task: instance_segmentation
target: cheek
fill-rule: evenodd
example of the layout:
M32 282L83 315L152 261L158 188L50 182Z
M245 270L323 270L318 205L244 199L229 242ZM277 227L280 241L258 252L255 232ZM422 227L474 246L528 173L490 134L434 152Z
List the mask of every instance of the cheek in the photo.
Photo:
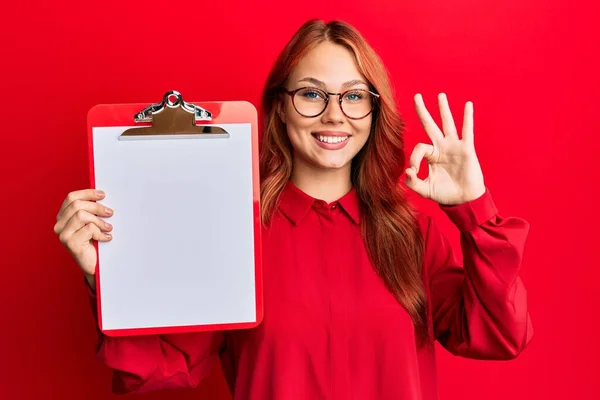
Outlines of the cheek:
M305 118L297 114L292 107L292 114L286 114L286 127L288 135L293 143L302 140L306 140L306 139L314 129L315 122L311 119Z
M358 141L362 147L367 140L371 133L371 123L372 119L370 117L363 120L355 121L353 128Z

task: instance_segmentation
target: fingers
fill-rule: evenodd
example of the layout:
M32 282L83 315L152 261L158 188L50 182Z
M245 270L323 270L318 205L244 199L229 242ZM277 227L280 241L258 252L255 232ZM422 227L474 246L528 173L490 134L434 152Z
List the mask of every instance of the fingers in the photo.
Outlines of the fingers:
M411 168L414 168L416 174L419 172L421 162L424 158L430 163L434 162L434 155L435 149L433 145L422 143L418 143L414 148L409 160L409 164Z
M473 145L474 141L474 120L473 113L474 115L473 104L471 101L468 101L465 106L463 123L462 134L462 138L469 144Z
M66 209L67 209L76 201L95 201L100 200L105 197L104 192L94 189L83 189L85 190L74 191L68 194L63 202L59 211L57 215L57 220L59 220Z
M61 240L72 253L77 254L79 249L82 249L89 245L91 240L95 240L101 242L106 242L111 240L112 236L101 231L97 225L93 223L89 223L71 235Z
M421 94L416 94L414 98L415 106L418 115L422 125L424 128L427 134L432 141L439 140L444 138L443 132L439 128L425 106L423 99Z
M102 217L109 217L113 215L113 210L99 203L90 201L80 200L74 200L62 213L56 224L54 229L57 234L63 230L67 223L71 220L74 215L80 211L84 211L90 214Z
M83 228L91 224L96 226L101 233L112 231L112 226L97 216L85 210L80 209L70 218L62 230L59 231L59 237L62 243L66 243L70 237Z
M446 94L440 93L438 96L438 103L442 120L443 128L443 132L446 137L458 138L458 134L448 102Z
M427 182L427 179L425 180L420 179L417 175L417 171L416 171L411 167L406 170L407 179L406 180L406 185L411 189L421 196L427 198L429 197L429 186Z

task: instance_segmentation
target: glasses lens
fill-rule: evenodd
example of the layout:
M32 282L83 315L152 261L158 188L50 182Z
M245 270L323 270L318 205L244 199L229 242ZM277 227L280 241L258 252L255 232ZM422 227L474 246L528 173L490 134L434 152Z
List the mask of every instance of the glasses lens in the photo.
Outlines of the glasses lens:
M294 98L294 105L297 111L302 115L309 117L318 115L325 109L327 102L327 94L319 89L313 88L306 88L297 92Z
M342 107L344 112L348 117L357 119L364 117L371 112L373 105L373 96L367 91L358 89L356 90L352 90L344 93L342 100Z

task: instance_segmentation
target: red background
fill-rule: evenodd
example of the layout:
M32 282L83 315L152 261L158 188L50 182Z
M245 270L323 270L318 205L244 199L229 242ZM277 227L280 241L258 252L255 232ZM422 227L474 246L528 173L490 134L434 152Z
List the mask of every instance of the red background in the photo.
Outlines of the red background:
M249 100L258 106L261 87L277 53L306 18L343 19L357 26L383 58L393 78L400 109L408 123L407 142L409 147L426 138L412 106L413 93L422 92L429 108L438 118L435 95L443 90L448 94L457 123L461 123L464 101L474 101L476 146L488 184L503 215L525 216L532 225L522 276L528 289L535 334L530 347L514 362L480 362L455 358L440 350L439 357L441 399L599 399L598 358L598 227L600 220L594 199L600 174L597 167L599 140L598 12L581 2L576 6L567 0L480 2L463 0L447 1L347 1L332 3L305 1L283 5L252 2L144 2L112 1L67 3L34 1L4 4L0 12L1 120L2 277L0 281L0 397L11 400L24 398L100 400L110 398L110 372L94 359L94 327L78 269L51 230L60 204L67 192L88 186L86 112L97 103L157 102L168 89L180 90L188 101ZM218 369L196 390L149 394L143 399L227 399ZM433 204L416 199L421 205L436 215L457 244L456 231Z

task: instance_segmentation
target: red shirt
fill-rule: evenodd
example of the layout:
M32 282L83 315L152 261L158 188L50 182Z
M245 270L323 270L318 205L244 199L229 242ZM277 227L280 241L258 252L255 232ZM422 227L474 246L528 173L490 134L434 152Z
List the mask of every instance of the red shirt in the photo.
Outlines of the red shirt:
M221 362L235 399L264 400L363 400L368 399L437 400L437 386L434 339L455 355L484 359L507 359L516 357L531 339L532 329L527 308L526 292L518 275L529 225L522 219L500 217L489 193L469 203L442 208L460 231L464 265L459 265L447 240L429 217L419 215L419 224L426 241L423 277L429 300L434 337L426 347L417 348L412 322L408 314L388 291L370 263L360 234L358 198L353 190L338 201L330 204L311 198L290 183L285 189L271 226L263 230L264 320L258 327L250 330L113 338L101 336L98 355L105 364L114 369L114 392L137 392L195 386L217 362Z

